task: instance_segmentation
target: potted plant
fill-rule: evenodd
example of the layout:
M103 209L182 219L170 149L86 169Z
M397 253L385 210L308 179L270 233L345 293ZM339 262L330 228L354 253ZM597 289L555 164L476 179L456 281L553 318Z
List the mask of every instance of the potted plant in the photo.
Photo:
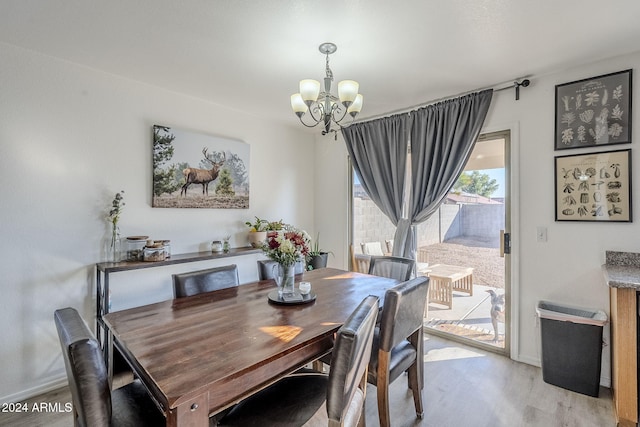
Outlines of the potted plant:
M307 270L311 270L320 268L324 268L327 266L328 256L331 252L323 251L325 250L320 249L319 242L319 232L316 238L307 257Z
M267 233L267 236L270 237L278 234L279 233L283 232L285 229L286 224L283 223L282 219L278 221L272 221L270 222L265 220L266 226L265 224L265 229Z
M260 248L263 244L267 237L267 227L269 222L256 216L253 223L248 221L244 223L250 228L248 236L249 242L253 248Z

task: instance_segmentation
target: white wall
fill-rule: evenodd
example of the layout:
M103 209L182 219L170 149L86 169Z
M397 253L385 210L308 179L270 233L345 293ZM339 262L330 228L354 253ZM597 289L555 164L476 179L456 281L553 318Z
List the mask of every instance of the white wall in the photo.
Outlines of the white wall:
M343 140L296 131L200 100L71 64L0 43L0 261L2 292L0 306L0 360L5 368L0 373L0 401L18 400L64 381L64 370L52 316L56 308L71 306L78 308L90 322L95 314L94 264L102 259L101 241L108 229L104 217L115 191L125 190L126 207L121 221L122 235L143 233L172 240L173 253L198 251L221 232L233 234L232 245L245 245L243 222L255 215L288 221L320 235L322 248L333 251L329 266L348 266L348 162ZM554 222L553 181L553 156L591 150L553 151L554 85L629 68L639 68L640 53L533 78L531 87L521 89L521 99L515 102L513 91L496 92L484 130L513 129L514 187L516 223L514 238L516 274L513 279L516 335L514 359L539 365L539 331L535 322L535 305L542 299L608 310L608 295L600 269L606 249L638 251L639 222L606 224ZM151 125L156 123L242 140L251 145L251 208L246 210L151 209ZM162 299L170 295L169 275L179 267L161 268L151 275L134 274L113 279L114 292L127 290L129 298L115 303L124 305L148 297L140 288L153 290L153 298ZM536 242L535 226L548 227L548 242ZM603 384L609 379L609 347L604 347ZM244 271L255 266L255 256L238 259ZM633 163L639 163L636 144L616 145L612 149L633 148ZM640 123L638 109L634 107L633 122ZM632 188L639 188L637 173ZM251 274L243 273L243 280L251 280ZM638 213L637 196L633 208Z
M635 68L634 80L637 80L640 64L640 52L596 63L584 65L545 76L534 76L530 87L521 89L519 102L514 100L514 91L510 90L495 93L483 131L512 129L514 219L513 236L515 252L512 256L514 276L512 280L515 313L513 323L516 327L513 358L534 365L540 365L540 332L536 321L535 308L538 301L545 300L603 310L609 314L608 288L603 284L601 266L604 262L605 250L639 251L640 222L637 218L639 196L633 202L636 219L633 223L616 223L554 222L554 155L632 148L632 163L640 164L640 151L636 143L589 149L553 151L555 85L602 74ZM348 243L347 227L348 209L347 185L348 181L347 155L343 140L318 136L316 143L316 228L322 235L328 249L341 251ZM610 367L609 346L604 346L601 384L610 385ZM536 241L536 226L548 227L548 241L543 243ZM347 267L347 255L342 252L334 260L334 266ZM640 174L634 173L632 188L640 188ZM633 123L640 123L638 108L633 107ZM609 343L609 327L605 326L605 342ZM327 180L327 187L321 183L320 179Z
M53 310L68 306L77 307L92 326L95 315L95 263L103 260L101 242L108 229L105 217L115 192L125 190L125 208L119 224L123 235L143 234L171 240L173 253L192 252L205 249L213 238L232 233L232 246L247 246L245 221L257 216L276 220L281 219L314 232L313 164L314 144L311 134L286 128L245 114L134 81L124 79L0 43L0 280L2 291L0 302L0 401L15 401L64 382L66 377L53 321ZM246 210L151 209L151 141L153 124L161 124L245 141L251 148L250 182L251 188L250 208ZM171 296L170 273L207 266L207 262L159 269L148 275L138 273L113 275L114 308L147 299L164 299ZM241 266L241 282L255 279L255 255L235 259Z

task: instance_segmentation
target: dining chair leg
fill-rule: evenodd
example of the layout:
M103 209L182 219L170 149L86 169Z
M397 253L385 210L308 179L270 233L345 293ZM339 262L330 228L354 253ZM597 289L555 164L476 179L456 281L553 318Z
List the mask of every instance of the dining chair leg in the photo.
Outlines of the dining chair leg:
M319 372L324 372L324 364L323 362L319 360L316 360L312 362L312 369Z
M418 372L421 370L417 367L421 364L415 362L409 369L409 385L413 395L414 404L416 412L416 416L420 419L422 419L424 415L424 411L422 401L422 397L421 393L422 389L420 386L419 376Z
M365 373L361 379L359 388L363 391L363 399L361 411L359 421L358 419L357 427L366 427L366 394L367 378L367 374L366 372L368 368L365 368Z
M416 349L417 354L416 359L408 370L408 381L409 387L412 391L417 418L422 419L424 414L421 392L424 387L424 359L423 354L424 348L424 340L421 328L410 336L409 340Z
M367 366L363 375L360 381L359 388L362 390L363 396L362 408L361 409L360 418L357 424L357 427L366 427L366 394L367 388L368 366Z
M376 382L377 396L378 410L380 425L382 427L390 427L389 400L389 371L390 353L380 350L378 356L378 370Z
M408 385L410 389L413 389L411 382L415 378L418 382L418 389L421 390L424 388L424 336L421 329L420 329L409 336L408 341L415 347L416 351L416 358L417 370L416 374L413 378L409 374L409 381ZM411 368L407 369L407 373L410 373Z

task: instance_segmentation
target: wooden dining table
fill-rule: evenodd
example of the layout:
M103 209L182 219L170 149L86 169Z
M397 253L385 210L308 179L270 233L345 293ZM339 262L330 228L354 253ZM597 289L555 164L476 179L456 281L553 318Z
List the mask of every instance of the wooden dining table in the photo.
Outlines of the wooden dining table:
M130 364L166 417L168 426L208 426L210 417L332 350L334 334L363 299L369 295L379 296L381 305L386 290L397 284L396 280L330 268L323 268L297 275L295 281L310 281L315 300L307 304L289 305L276 304L269 300L268 294L276 289L273 280L258 281L231 288L109 313L104 319L112 337L113 342Z

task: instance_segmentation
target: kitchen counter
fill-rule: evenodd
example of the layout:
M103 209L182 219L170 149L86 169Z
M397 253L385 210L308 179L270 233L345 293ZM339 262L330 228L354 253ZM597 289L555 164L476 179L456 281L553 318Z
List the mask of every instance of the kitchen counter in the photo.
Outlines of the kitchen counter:
M606 251L606 263L602 266L605 282L610 290L611 348L612 376L612 393L618 426L629 427L638 425L638 383L637 379L638 369L637 345L638 341L637 322L638 317L637 294L640 289L640 253Z
M613 251L606 251L606 263L602 265L605 282L609 287L622 288L632 288L640 291L640 253L621 252Z

